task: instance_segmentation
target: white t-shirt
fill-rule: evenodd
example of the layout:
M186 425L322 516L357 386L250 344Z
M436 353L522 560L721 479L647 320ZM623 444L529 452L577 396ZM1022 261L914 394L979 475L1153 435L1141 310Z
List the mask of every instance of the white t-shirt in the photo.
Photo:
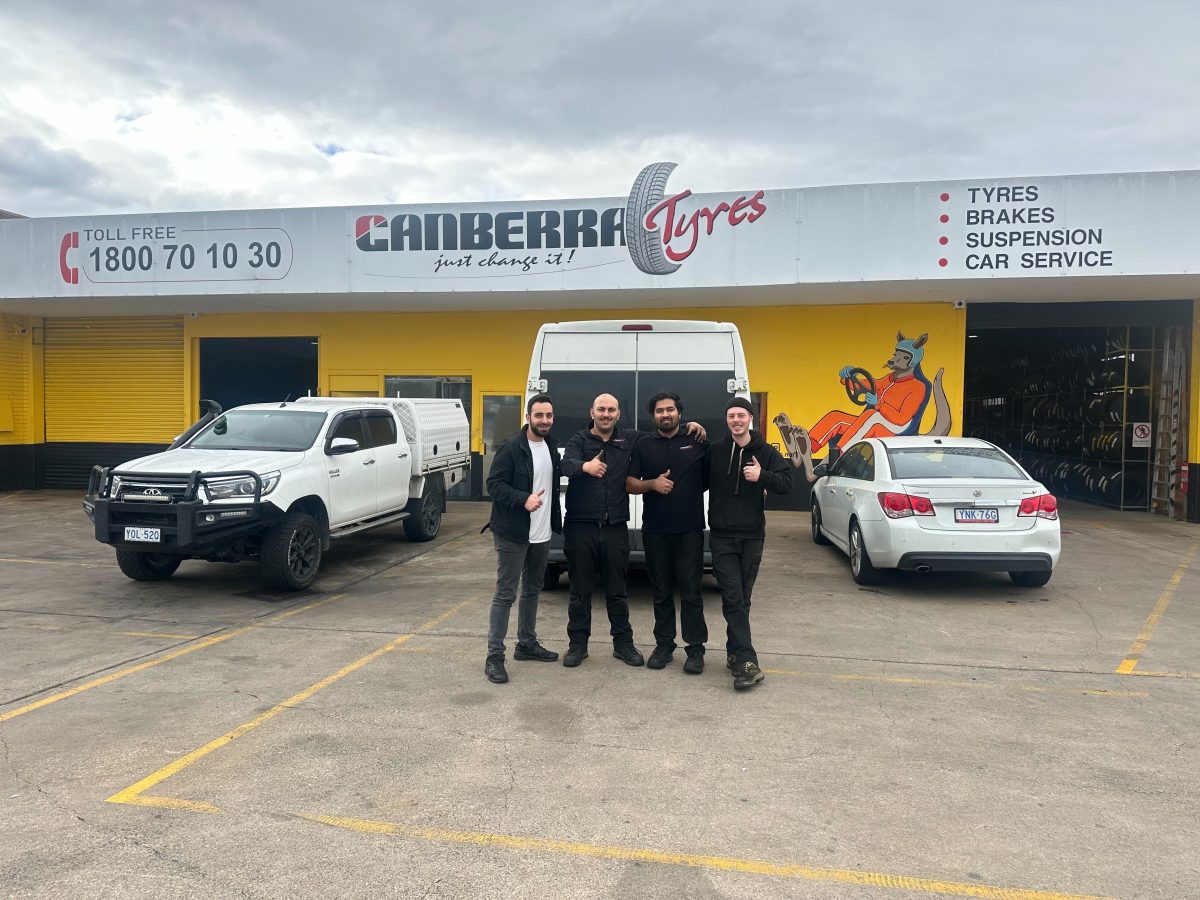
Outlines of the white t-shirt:
M533 494L541 490L545 492L540 496L543 502L541 507L530 514L530 527L529 540L531 544L550 542L552 529L551 522L552 480L553 469L551 457L546 441L535 441L527 439L533 457Z

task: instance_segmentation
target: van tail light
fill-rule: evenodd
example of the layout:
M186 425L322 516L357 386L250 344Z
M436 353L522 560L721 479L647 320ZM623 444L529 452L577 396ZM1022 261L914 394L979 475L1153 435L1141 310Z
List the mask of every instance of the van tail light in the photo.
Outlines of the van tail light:
M1058 517L1058 506L1056 497L1049 493L1021 499L1018 517L1038 517L1055 521Z
M935 512L931 501L925 497L915 496L897 492L879 492L877 496L882 509L889 518L898 519L915 515L922 516L934 516Z

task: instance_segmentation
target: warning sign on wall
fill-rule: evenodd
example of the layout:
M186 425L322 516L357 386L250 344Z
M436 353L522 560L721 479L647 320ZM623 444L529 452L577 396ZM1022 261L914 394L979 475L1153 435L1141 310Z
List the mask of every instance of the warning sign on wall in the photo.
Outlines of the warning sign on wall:
M1151 444L1152 431L1150 423L1143 422L1133 423L1132 430L1132 436L1131 447L1136 448L1149 448Z

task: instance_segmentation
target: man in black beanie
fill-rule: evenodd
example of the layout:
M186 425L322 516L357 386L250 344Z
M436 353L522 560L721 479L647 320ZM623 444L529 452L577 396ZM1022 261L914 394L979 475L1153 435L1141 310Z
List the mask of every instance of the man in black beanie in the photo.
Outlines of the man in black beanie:
M727 665L734 677L734 687L739 690L747 689L764 680L752 642L749 619L752 592L762 556L765 539L765 495L767 490L779 494L788 494L792 487L792 468L774 447L766 443L760 433L753 430L752 406L746 399L735 397L726 405L726 421L730 435L712 445L707 461L709 468L709 523L713 570L722 594L722 610L727 623Z

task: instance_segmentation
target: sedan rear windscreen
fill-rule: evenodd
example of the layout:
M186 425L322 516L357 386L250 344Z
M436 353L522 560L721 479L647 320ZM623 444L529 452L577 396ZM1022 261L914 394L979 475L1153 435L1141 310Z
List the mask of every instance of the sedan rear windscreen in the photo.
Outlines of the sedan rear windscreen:
M983 447L932 447L886 448L894 480L942 478L1026 479L1026 475L997 449Z

